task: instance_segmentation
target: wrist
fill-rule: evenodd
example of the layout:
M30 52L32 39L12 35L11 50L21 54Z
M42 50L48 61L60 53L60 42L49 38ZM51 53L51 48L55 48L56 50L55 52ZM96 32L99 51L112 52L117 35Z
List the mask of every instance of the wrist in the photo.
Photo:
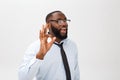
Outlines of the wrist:
M43 60L44 59L44 55L42 53L38 53L36 56L37 59Z

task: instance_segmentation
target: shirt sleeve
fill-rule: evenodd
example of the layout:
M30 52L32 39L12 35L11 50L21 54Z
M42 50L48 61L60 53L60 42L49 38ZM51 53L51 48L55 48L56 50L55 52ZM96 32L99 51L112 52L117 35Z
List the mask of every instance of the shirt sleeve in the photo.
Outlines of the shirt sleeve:
M75 79L73 80L80 80L80 72L78 60L78 53L77 44L75 50L76 48L76 57L75 55L76 59L75 57L76 60L75 70L74 68L75 71Z
M30 45L26 51L22 62L18 70L18 76L19 80L32 80L36 75L39 69L39 67L41 64L43 60L37 59L36 58L36 54L38 50L35 50L40 48L35 45L37 44L33 44L31 45Z
M76 64L75 73L75 80L80 80L80 73L78 64Z

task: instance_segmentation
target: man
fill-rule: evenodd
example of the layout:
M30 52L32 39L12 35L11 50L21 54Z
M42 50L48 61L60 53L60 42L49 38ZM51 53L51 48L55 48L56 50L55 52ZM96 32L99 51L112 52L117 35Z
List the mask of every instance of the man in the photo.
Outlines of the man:
M71 21L67 19L63 12L59 11L54 11L50 13L46 16L46 25L43 25L41 30L40 31L40 35L39 39L41 40L36 41L29 46L25 53L24 57L23 62L20 67L19 70L19 80L31 80L34 78L36 78L36 80L80 80L79 68L78 64L78 60L77 56L78 54L76 45L74 42L67 38L68 29L68 25L67 21Z

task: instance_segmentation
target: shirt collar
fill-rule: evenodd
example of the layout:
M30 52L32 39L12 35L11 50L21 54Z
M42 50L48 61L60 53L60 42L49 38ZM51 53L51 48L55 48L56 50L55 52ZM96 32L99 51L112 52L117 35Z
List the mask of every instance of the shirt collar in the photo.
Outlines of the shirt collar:
M59 43L55 41L54 43L60 44L63 43L65 44L67 42L68 38L67 38L63 40Z

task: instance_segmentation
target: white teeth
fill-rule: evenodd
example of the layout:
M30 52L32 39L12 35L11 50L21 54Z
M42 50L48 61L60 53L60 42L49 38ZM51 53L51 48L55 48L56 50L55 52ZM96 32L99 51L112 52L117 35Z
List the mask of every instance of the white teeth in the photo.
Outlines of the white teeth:
M60 28L63 29L68 29L66 28Z

